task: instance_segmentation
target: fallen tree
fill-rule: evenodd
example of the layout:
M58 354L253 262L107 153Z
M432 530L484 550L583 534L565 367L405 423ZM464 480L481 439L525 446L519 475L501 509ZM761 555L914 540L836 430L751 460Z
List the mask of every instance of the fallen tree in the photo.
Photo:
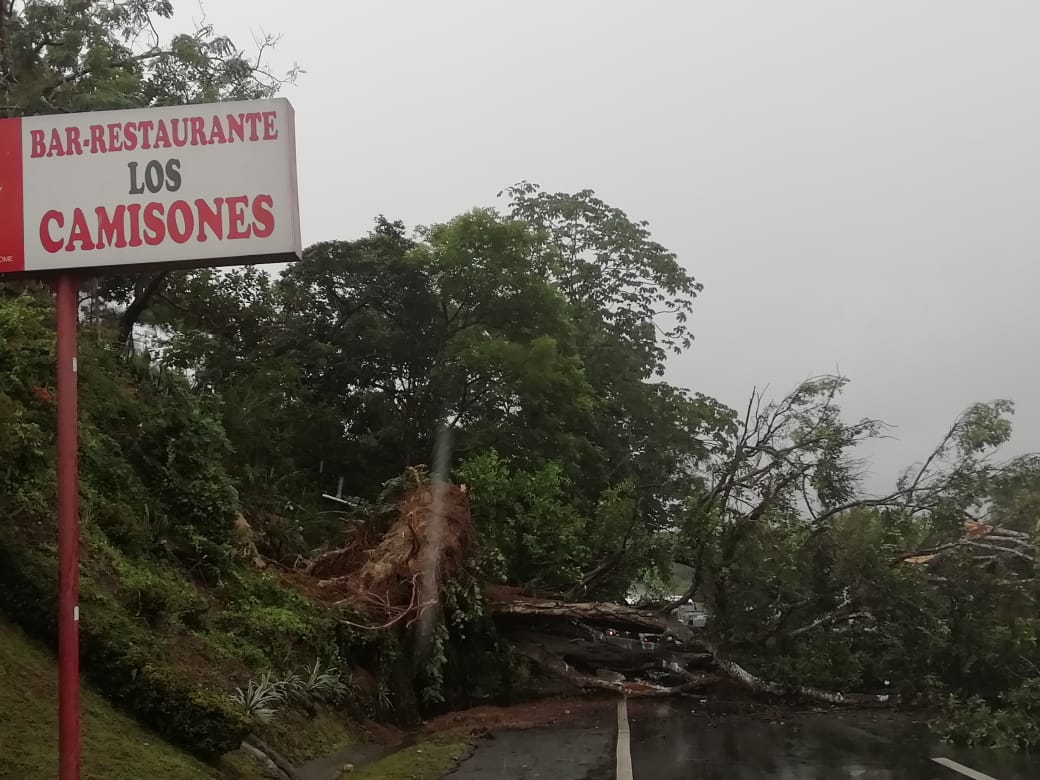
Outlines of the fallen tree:
M489 605L504 636L513 639L516 649L557 676L585 689L610 689L631 696L661 696L702 689L726 679L739 683L754 693L834 704L873 706L892 704L894 700L890 694L864 694L829 691L809 686L786 685L762 679L723 654L706 635L658 613L623 605L597 602L568 603L564 601L526 597L511 589L489 588ZM625 675L634 671L643 675L643 680L606 680L595 673L604 669ZM676 679L673 685L651 684L645 678L651 670ZM608 634L610 628L651 636L633 641Z
M844 705L886 705L894 700L888 694L851 694L769 681L756 676L716 647L707 632L695 630L670 618L665 612L609 602L580 602L534 597L515 587L489 586L485 588L486 607L496 623L498 633L518 651L551 674L581 689L612 691L627 696L666 696L705 690L729 680L757 694ZM344 623L366 630L402 629L410 632L425 614L440 614L442 585L450 578L460 576L476 545L465 487L419 480L399 497L396 517L378 540L367 532L355 532L345 548L321 552L282 576L333 608Z

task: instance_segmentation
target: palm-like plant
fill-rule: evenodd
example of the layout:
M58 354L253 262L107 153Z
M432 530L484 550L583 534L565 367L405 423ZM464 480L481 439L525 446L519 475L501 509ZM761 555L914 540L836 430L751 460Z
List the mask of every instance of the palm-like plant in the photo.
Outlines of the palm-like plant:
M347 692L347 687L343 682L340 670L334 667L324 667L319 657L310 668L302 675L291 675L287 678L287 688L291 697L300 703L310 705L320 701L333 704L343 699Z
M269 672L263 674L259 680L250 680L245 690L237 686L231 697L232 701L252 720L258 723L270 723L277 711L279 706L285 703L286 689L284 682L275 680Z
M262 724L270 723L282 705L297 705L314 714L316 703L323 702L336 705L348 695L350 687L343 681L341 671L335 667L324 667L319 657L303 674L289 673L277 680L271 672L266 672L257 680L250 680L245 690L237 686L231 697L232 701L254 722Z

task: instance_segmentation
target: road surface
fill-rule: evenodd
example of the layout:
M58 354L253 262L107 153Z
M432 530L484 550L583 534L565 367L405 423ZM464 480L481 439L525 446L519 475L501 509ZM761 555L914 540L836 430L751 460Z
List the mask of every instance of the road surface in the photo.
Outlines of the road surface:
M697 710L698 701L685 699L676 701L619 703L616 713L579 724L561 723L553 727L500 733L482 741L472 756L445 780L815 780L1036 780L1040 777L1040 758L1010 757L986 751L961 751L933 742L923 724L887 715L811 713L792 715L786 720L739 716L709 717Z

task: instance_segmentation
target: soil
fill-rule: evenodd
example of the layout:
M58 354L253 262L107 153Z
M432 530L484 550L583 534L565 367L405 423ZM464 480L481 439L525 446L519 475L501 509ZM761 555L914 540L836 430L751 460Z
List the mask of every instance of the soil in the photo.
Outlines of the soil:
M437 734L445 731L468 730L478 732L527 729L564 722L576 726L590 723L616 707L617 697L609 695L577 695L554 697L538 701L509 706L483 706L438 716L425 723L421 733L425 736Z

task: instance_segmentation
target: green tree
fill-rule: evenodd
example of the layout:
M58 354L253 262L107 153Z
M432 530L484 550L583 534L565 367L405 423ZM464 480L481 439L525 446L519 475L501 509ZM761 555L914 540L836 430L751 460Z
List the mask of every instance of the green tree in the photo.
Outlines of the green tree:
M174 14L171 0L11 0L0 3L0 116L10 117L272 97L283 84L294 81L300 70L296 67L280 77L269 72L266 60L277 39L269 36L257 42L256 52L247 53L204 21L191 32L177 33L164 39L157 30ZM93 311L116 317L119 322L116 339L133 350L132 331L156 294L168 284L167 273L107 276L92 285Z
M523 182L507 189L510 217L539 229L553 251L553 262L549 269L557 286L572 304L583 336L600 343L585 345L605 350L621 344L639 362L647 373L664 374L664 361L669 351L679 353L693 343L687 320L695 297L703 288L677 261L677 256L652 239L647 222L631 220L621 209L608 205L588 189L575 193L547 193L535 184Z
M583 422L586 445L563 462L585 512L592 513L607 491L624 488L632 494L633 507L624 532L591 548L584 570L571 594L624 593L631 578L644 570L667 566L656 537L674 530L677 512L711 447L722 441L733 422L732 412L712 399L660 381L667 356L687 349L693 342L687 319L701 287L672 253L652 238L645 221L636 221L587 190L574 193L551 193L525 182L506 189L509 218L533 227L545 244L550 278L568 303L575 340L592 393L591 417Z
M0 6L0 101L6 117L263 97L272 95L285 80L293 78L295 70L281 78L265 73L264 57L276 40L268 37L259 43L257 55L251 57L204 21L192 33L178 33L163 41L157 30L157 22L173 16L171 0L28 0L12 0Z
M191 372L196 386L224 399L224 423L235 445L234 463L237 471L287 474L292 468L316 476L323 460L331 472L347 475L347 491L372 498L381 483L410 465L430 460L438 431L446 431L460 457L497 447L535 465L578 447L590 406L582 361L575 351L566 302L544 278L543 246L522 224L502 221L486 211L477 211L423 231L420 241L407 239L402 225L380 218L370 236L353 242L326 242L307 248L304 261L287 269L276 282L259 271L198 272L184 276L160 293L150 318L170 334L165 340L164 361Z

